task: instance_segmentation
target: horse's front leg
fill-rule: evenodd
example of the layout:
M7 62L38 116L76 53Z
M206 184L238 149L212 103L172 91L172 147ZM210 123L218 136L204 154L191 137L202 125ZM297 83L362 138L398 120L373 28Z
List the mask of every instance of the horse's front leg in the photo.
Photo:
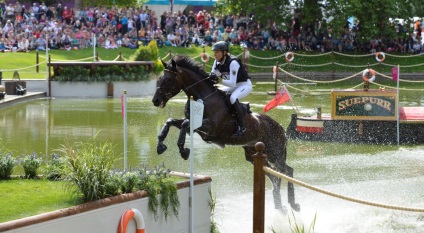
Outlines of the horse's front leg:
M190 149L188 148L184 148L186 138L187 130L190 124L190 120L189 119L185 119L182 123L180 128L180 132L177 143L181 157L185 160L187 160L189 157L190 153Z
M167 147L163 142L167 136L169 131L170 126L174 126L180 129L181 127L182 122L183 124L184 119L177 119L169 118L165 123L158 136L157 153L160 154L161 154L166 151Z

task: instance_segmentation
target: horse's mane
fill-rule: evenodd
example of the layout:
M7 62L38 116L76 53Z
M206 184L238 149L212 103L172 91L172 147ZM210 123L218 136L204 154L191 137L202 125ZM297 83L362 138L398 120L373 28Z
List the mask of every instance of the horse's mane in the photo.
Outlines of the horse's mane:
M204 78L208 76L208 74L204 71L202 67L199 63L187 56L183 55L176 55L172 57L172 59L168 62L168 66L172 60L174 60L178 66L188 69L194 72L200 76Z

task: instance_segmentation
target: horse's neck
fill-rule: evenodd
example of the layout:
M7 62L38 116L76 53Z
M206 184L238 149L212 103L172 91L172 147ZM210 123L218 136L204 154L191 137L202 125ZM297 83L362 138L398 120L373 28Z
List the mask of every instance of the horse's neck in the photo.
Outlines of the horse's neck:
M215 87L211 86L211 84L206 80L194 73L186 69L185 70L189 73L184 76L183 80L183 90L189 98L192 97L196 100L198 99L202 99L209 98L209 96L213 95L217 91Z

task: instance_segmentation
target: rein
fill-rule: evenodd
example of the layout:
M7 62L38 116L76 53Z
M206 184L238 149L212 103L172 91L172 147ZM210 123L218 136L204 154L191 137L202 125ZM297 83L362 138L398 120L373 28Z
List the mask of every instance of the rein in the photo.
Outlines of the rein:
M205 79L200 79L200 80L188 86L186 86L184 82L183 82L181 78L181 81L185 87L185 88L180 90L180 92L185 91L187 91L192 87L205 80L209 79L209 77ZM165 69L165 71L175 74L177 79L178 79L179 75L180 74L176 71L171 70L169 69ZM208 98L216 93L217 93L218 88L217 90L217 88L214 89L216 90L202 99L206 99Z

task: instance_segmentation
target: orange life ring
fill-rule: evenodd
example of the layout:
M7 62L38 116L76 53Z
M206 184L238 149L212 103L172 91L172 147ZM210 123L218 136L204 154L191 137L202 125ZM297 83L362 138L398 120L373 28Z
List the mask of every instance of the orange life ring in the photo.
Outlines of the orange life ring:
M376 55L376 60L379 62L383 62L385 59L385 54L382 52L377 52ZM381 54L381 59L380 57Z
M291 52L286 52L285 57L286 61L288 62L292 62L294 58L294 54Z
M127 231L127 226L130 221L134 218L136 222L136 233L145 233L145 226L144 219L140 211L136 209L132 208L129 210L125 211L121 218L118 228L118 233L126 233Z
M209 55L206 53L202 52L201 57L202 62L207 63L209 60Z
M375 71L372 69L365 69L363 73L363 80L367 82L373 82L375 79ZM369 73L371 74L371 78L369 80L367 76L368 72Z

